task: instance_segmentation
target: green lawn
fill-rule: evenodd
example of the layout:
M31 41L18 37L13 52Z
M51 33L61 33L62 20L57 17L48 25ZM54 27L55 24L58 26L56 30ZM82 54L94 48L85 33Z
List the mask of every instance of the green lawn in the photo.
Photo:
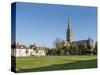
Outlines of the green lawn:
M97 66L97 60L96 56L45 56L43 57L17 57L16 60L16 68L17 72L30 72L34 71L32 72L41 71L45 71L58 70L62 70L75 69L79 69L92 68L96 68Z

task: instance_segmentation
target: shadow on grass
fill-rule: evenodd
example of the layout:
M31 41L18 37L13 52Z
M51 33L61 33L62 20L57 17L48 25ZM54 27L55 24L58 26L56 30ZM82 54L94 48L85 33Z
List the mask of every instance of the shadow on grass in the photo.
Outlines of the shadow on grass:
M93 59L95 60L90 60L76 61L71 63L57 64L53 64L49 66L40 67L38 68L24 69L19 69L17 72L16 70L17 73L26 72L32 72L45 71L50 71L63 70L77 69L82 69L93 68L97 68L97 59Z

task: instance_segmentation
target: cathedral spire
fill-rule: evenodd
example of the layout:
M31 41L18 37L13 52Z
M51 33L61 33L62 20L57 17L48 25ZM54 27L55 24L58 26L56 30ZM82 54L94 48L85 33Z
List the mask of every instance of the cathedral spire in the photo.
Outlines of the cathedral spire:
M67 34L66 37L67 35L66 40L67 41L70 43L72 42L72 31L71 27L70 18L68 20L68 26L67 30Z
M68 20L68 29L72 30L71 29L70 18Z

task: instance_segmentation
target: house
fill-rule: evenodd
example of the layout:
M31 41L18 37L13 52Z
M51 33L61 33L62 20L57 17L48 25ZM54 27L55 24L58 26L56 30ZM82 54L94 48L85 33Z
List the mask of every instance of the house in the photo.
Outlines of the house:
M30 52L29 51L30 55L31 56L45 56L46 54L46 48L44 47L38 47L34 44L32 45L30 45L28 49Z
M29 47L24 46L26 45L20 45L18 42L17 44L13 43L11 46L12 50L11 51L11 55L15 57L28 56L45 56L46 54L46 52L47 48L45 47L38 47L34 44L29 46Z
M25 45L21 45L18 43L16 44L12 44L12 46L11 55L16 57L21 56L28 56L27 53L27 47Z

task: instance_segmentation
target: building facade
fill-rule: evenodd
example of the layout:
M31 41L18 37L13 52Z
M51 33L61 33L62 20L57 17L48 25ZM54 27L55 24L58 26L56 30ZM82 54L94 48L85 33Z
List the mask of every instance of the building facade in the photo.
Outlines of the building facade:
M45 56L46 54L46 52L47 48L45 47L38 47L34 44L29 46L29 47L24 46L26 45L21 45L18 43L16 44L12 44L11 49L12 47L11 54L12 56L16 57L29 56L39 56L37 57L41 56Z

